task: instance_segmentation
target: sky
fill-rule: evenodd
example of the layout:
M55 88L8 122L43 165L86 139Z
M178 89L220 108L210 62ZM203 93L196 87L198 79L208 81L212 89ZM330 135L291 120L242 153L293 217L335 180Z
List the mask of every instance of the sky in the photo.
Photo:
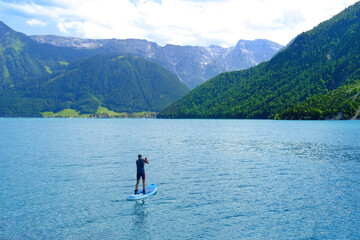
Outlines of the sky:
M86 38L107 39L111 38L124 39L132 38L148 40L163 45L168 44L202 46L219 45L225 47L234 46L240 38L245 40L266 39L285 45L300 33L310 30L322 22L329 19L349 6L353 4L359 0L0 0L0 20L15 30L30 35L56 35Z

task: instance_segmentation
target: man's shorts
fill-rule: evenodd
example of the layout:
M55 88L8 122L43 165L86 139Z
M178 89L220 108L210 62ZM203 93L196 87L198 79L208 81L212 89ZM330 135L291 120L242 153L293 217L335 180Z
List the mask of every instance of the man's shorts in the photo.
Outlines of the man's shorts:
M145 172L143 173L137 173L137 180L140 180L140 176L143 180L145 180L145 176L146 176Z

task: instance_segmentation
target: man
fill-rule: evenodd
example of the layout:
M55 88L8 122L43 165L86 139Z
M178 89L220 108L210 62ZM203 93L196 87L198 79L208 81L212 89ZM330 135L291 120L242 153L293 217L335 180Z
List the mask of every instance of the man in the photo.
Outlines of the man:
M137 169L137 179L135 188L135 192L134 194L136 195L138 190L139 180L140 182L140 177L142 178L143 186L143 194L145 194L145 170L144 165L146 164L144 163L149 164L149 160L148 162L147 158L143 159L141 154L138 155L138 160L136 161Z

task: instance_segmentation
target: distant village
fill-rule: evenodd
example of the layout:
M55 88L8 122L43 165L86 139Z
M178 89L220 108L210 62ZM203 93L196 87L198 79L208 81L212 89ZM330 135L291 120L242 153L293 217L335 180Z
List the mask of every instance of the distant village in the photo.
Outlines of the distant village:
M88 117L90 118L95 118L93 119L100 118L156 118L157 114L158 113L150 112L146 112L144 113L124 113L117 115L111 116L107 114L93 114Z

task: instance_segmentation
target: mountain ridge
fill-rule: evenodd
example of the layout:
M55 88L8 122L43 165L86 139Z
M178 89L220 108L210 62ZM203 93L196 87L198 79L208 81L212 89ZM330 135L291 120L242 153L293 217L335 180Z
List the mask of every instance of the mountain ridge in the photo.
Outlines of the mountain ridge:
M29 37L38 42L43 43L48 43L57 46L81 49L92 50L98 53L125 54L131 54L143 57L159 64L176 73L182 81L191 88L193 88L222 72L244 69L251 67L269 59L280 50L283 46L268 40L262 39L252 40L239 40L236 46L227 48L214 45L208 47L196 46L184 46L169 44L164 46L160 46L156 43L141 39L88 39L65 37L50 35L34 35Z

